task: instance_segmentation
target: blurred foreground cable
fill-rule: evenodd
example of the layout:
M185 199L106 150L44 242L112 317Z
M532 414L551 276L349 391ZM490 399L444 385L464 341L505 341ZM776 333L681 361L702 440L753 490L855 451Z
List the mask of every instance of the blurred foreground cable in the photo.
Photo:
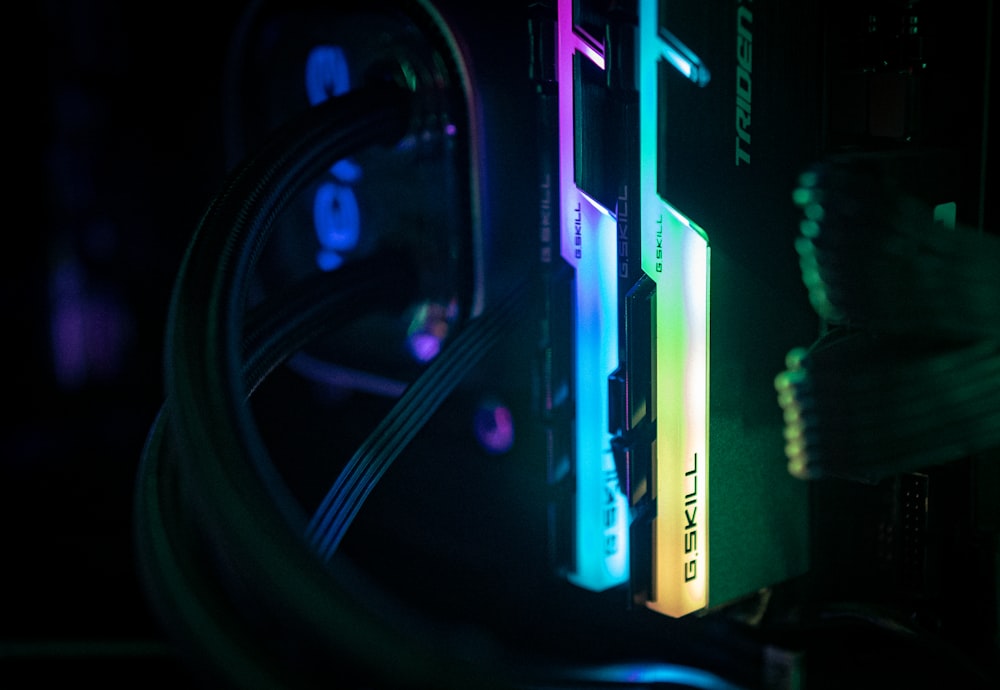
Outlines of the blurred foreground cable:
M828 332L809 348L792 349L774 383L784 418L788 469L793 476L805 479L836 477L874 483L890 475L955 460L1000 446L1000 238L962 227L944 228L935 223L930 207L902 189L898 182L862 158L824 160L802 174L792 198L803 214L796 246L809 299Z
M821 318L830 323L869 328L877 332L969 338L1000 338L1000 238L965 227L946 228L934 222L932 208L899 188L885 175L864 165L837 163L820 164L802 174L792 197L803 214L796 244L803 278L812 304Z
M988 340L964 346L910 349L882 341L863 332L834 335L808 349L795 349L787 355L786 369L776 377L775 386L784 416L786 448L790 474L803 479L837 477L872 483L891 475L962 458L1000 445L1000 345Z

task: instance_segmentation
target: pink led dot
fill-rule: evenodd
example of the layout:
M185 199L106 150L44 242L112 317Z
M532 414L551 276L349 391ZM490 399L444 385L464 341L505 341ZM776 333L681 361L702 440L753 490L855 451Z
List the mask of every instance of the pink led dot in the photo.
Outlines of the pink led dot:
M507 406L494 402L481 404L475 415L474 428L476 438L487 452L493 454L502 454L510 450L514 441L514 426L512 413Z

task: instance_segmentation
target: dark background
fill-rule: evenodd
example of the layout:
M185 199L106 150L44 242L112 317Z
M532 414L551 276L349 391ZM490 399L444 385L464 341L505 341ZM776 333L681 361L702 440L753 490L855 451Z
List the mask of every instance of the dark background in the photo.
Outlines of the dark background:
M15 120L8 131L7 262L1 278L6 320L5 409L0 446L0 684L7 686L7 666L15 657L28 658L32 675L52 673L54 659L69 659L73 671L95 668L103 676L129 672L125 659L156 660L173 669L140 591L133 564L131 508L133 482L144 439L161 401L161 345L169 292L184 246L223 174L220 83L226 42L242 2L180 3L156 5L106 0L25 3L9 27L23 39L10 64L5 110Z
M0 440L0 685L7 685L11 665L29 669L36 682L54 674L125 680L156 678L181 683L187 674L170 654L144 598L135 573L131 519L133 482L146 434L161 403L162 339L170 290L185 244L224 174L221 82L227 41L244 2L230 0L210 3L174 2L155 6L114 0L49 0L21 8L9 31L26 39L11 58L5 101L9 119L5 155L8 167L5 269L0 276L6 314L4 395L6 404Z

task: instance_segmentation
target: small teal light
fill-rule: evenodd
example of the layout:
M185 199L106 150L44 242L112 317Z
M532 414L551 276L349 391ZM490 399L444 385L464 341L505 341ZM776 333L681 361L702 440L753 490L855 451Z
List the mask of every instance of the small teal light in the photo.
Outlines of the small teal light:
M681 41L669 31L661 28L659 33L661 54L664 59L678 70L683 76L697 85L703 87L708 84L711 78L710 72L697 55L692 51Z

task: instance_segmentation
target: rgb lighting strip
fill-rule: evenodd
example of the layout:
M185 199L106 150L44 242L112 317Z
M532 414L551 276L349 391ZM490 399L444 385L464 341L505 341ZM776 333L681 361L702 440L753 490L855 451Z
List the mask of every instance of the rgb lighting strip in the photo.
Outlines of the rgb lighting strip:
M659 29L658 0L640 0L637 66L640 116L641 223L642 241L641 264L645 273L656 283L654 326L656 369L655 379L656 437L653 474L657 514L653 522L653 590L646 606L663 614L679 617L707 606L708 592L708 504L708 379L709 250L707 234L659 196L657 187L658 155L658 69L662 59L695 84L703 87L709 80L708 70L674 35Z
M618 366L617 313L617 222L611 213L576 187L574 173L574 56L578 53L604 70L603 46L577 30L573 21L573 0L558 0L558 33L559 173L561 256L576 272L573 302L575 357L574 379L575 383L576 555L575 569L567 577L575 585L598 592L629 581L628 504L619 484L611 448L608 378Z

